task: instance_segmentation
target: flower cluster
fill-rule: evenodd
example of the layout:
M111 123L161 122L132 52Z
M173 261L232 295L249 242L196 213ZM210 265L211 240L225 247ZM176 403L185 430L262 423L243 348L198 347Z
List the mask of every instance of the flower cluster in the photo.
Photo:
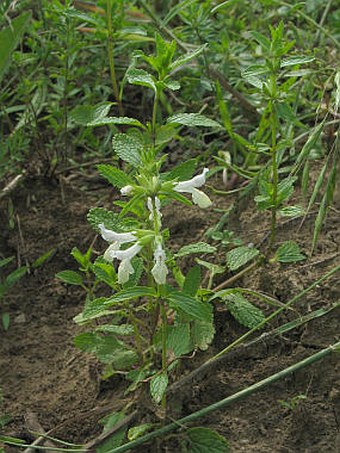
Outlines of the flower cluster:
M120 233L107 229L104 224L98 224L103 239L110 243L104 254L104 260L111 262L117 258L120 262L118 269L118 283L122 284L127 282L134 271L131 261L143 248L145 244L138 237L137 233L133 231L124 233ZM150 212L149 219L154 225L154 236L152 240L154 253L154 265L151 271L154 279L157 284L165 284L168 271L166 264L166 254L163 248L163 240L160 233L161 223L161 203L158 197L147 198L147 207ZM193 202L202 208L206 208L211 205L211 201L207 195L197 188L205 184L206 178L206 174L209 170L205 167L203 172L189 180L176 183L173 187L173 190L180 193L191 193ZM130 185L122 188L121 191L122 195L131 195L135 189ZM121 250L121 244L134 243L126 249Z

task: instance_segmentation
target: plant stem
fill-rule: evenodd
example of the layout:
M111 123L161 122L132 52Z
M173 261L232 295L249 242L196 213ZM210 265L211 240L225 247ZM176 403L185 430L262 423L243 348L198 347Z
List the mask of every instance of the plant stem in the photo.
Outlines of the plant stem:
M160 307L162 323L162 374L166 376L167 370L167 319L166 310L162 301L160 301ZM165 411L166 408L166 392L165 392L162 398L162 406Z
M145 435L136 440L109 451L108 453L121 453L127 451L144 443L182 427L186 424L232 404L235 402L251 395L257 391L291 374L324 358L332 353L340 349L340 342L339 342L322 350L303 360L288 367L283 370L268 377L232 395L191 414L165 426L155 431Z
M114 60L113 43L113 39L112 16L112 5L111 0L107 0L107 9L106 14L107 18L108 40L108 54L110 70L111 80L115 99L118 105L119 113L123 116L123 109L121 99L119 93L119 89L117 80L116 76Z
M156 136L157 118L157 110L159 98L159 93L157 92L156 91L153 104L152 121L152 138L154 149L156 145Z
M271 144L272 166L272 199L273 207L272 205L271 227L270 246L273 246L276 236L277 211L278 185L278 174L277 151L277 141L276 137L277 133L277 120L273 104L271 101L271 112L270 116L271 128Z

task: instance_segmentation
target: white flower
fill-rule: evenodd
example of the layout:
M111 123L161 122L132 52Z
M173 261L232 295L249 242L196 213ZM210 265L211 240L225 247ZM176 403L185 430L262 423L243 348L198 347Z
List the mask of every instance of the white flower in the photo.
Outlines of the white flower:
M155 264L151 271L152 274L157 284L165 284L166 282L166 277L168 273L168 270L166 264L165 265L166 256L165 252L162 247L161 243L158 242L156 248L154 252L154 256Z
M118 268L118 283L122 284L128 282L130 274L134 273L133 267L131 263L131 259L142 249L142 246L137 242L127 249L125 250L120 250L120 245L126 243L137 241L137 237L132 233L117 233L111 230L106 229L102 223L97 226L99 226L103 239L111 243L107 249L104 254L104 260L111 262L116 258L121 261L121 262Z
M134 189L133 186L129 185L127 185L122 188L121 189L120 191L123 196L126 196L131 195Z
M134 273L134 269L131 263L132 258L138 254L142 250L142 246L137 242L126 250L113 250L111 254L112 258L116 258L121 261L121 262L118 268L118 283L122 284L127 282L129 280L129 276Z
M160 220L162 216L162 215L161 211L160 213L161 203L158 197L156 196L154 200L154 205L151 197L148 197L147 202L147 206L150 212L149 220L151 221L154 220L154 215L156 211L156 215L160 225L161 223L161 221Z
M109 242L116 242L120 244L131 242L137 240L136 236L132 233L128 232L129 233L117 233L111 230L105 228L104 224L99 224L98 226L101 232L101 235L103 239Z
M197 188L205 184L206 180L206 174L209 170L208 168L204 168L202 173L196 176L191 179L186 181L182 181L178 183L174 186L174 190L181 193L191 193L193 202L201 208L205 208L210 207L212 203L208 196Z
M118 283L122 284L127 282L129 279L130 275L134 273L134 269L129 259L123 259L118 268Z

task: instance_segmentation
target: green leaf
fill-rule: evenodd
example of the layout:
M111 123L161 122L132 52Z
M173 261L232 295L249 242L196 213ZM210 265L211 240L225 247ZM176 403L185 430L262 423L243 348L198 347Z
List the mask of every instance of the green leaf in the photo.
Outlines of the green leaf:
M10 319L9 312L8 314L7 312L2 314L2 322L4 330L7 331L9 327L10 323Z
M227 294L223 297L223 301L227 303L228 308L230 312L239 323L248 328L251 329L259 325L265 318L263 312L258 308L252 304L239 293L236 292Z
M172 170L168 173L164 174L165 178L166 181L170 181L178 179L180 181L182 181L187 180L192 178L196 168L196 163L197 165L196 159L190 159L186 161L177 166Z
M68 284L75 285L83 285L83 280L81 275L77 272L70 270L66 270L60 272L56 274L56 277Z
M292 241L286 241L279 247L275 254L274 259L276 261L283 263L292 263L304 260L306 259L306 256L301 253L299 245L296 242Z
M255 31L251 31L250 33L253 38L259 43L264 50L269 51L271 46L271 42L267 37L260 33Z
M183 312L191 319L196 319L204 321L212 321L212 306L199 300L184 294L177 292L171 292L167 298L172 308Z
M5 28L0 31L0 82L3 77L5 73L8 68L10 61L14 51L22 37L26 27L28 23L31 18L31 12L25 12L11 21L9 26Z
M150 74L144 70L135 68L129 70L127 74L127 78L128 82L135 85L139 85L151 88L155 92L157 92L157 89L154 77Z
M195 320L192 326L191 333L194 345L200 347L198 348L204 351L207 350L213 339L215 334L215 330L214 323L210 322Z
M189 441L190 446L187 452L190 453L227 453L230 451L228 443L226 439L215 431L209 428L197 427L188 429L185 433Z
M12 257L10 257L0 260L0 268L5 266L12 261L13 261L14 257L13 255Z
M113 136L112 142L113 148L117 155L123 160L131 164L132 166L137 167L140 165L140 157L143 150L143 146L141 142L137 138L136 136L120 133Z
M281 181L278 185L277 201L277 205L275 206L279 207L283 202L288 200L290 198L294 191L294 182L295 182L297 178L295 177L289 176Z
M168 385L168 377L166 373L161 373L163 374L157 375L150 381L150 391L152 399L154 400L156 404L160 403L166 391L166 389Z
M127 125L131 126L144 127L142 123L136 119L127 117L104 117L102 118L97 118L94 120L87 123L87 126L92 127L108 125Z
M107 453L111 451L115 448L121 445L125 437L127 429L122 427L119 431L112 435L106 440L98 446L96 448L96 453ZM111 429L123 419L125 415L123 411L119 413L115 413L111 414L107 417L104 418L105 425L103 431L105 433ZM99 422L102 423L102 420Z
M145 286L136 286L136 287L125 289L119 292L107 299L108 304L113 303L111 304L119 303L125 301L142 297L156 297L156 293L154 288L149 287Z
M255 248L250 248L246 246L240 246L228 252L226 256L227 264L230 270L234 271L238 269L250 261L258 255L259 251Z
M304 208L303 207L299 205L294 205L296 206L290 206L284 207L279 210L279 214L284 217L298 217L303 216L304 212Z
M291 57L282 59L281 64L281 68L298 65L302 64L309 63L315 60L315 57L313 56L295 56Z
M32 268L36 269L37 268L41 266L46 262L55 254L57 250L56 248L53 248L51 249L37 258L32 264Z
M325 122L325 118L323 121L314 128L309 136L307 141L300 152L300 153L297 158L295 163L293 172L291 173L295 173L298 169L302 162L307 158L319 139L323 130Z
M192 346L190 338L190 327L189 323L179 323L175 325L167 327L167 349L172 351L176 357L179 357L190 352L192 350Z
M180 66L190 61L200 55L204 50L207 46L207 44L204 44L198 48L193 52L182 56L175 60L170 66L170 70L172 71Z
M107 335L103 336L96 333L83 333L77 336L76 335L74 342L75 346L86 352L93 353L102 363L111 364L118 369L126 369L135 363L138 359L136 352L126 347L123 342L122 342L112 335Z
M210 245L204 242L199 242L197 243L196 243L184 246L174 255L176 259L177 258L185 256L192 254L198 254L213 253L217 251L216 247Z
M13 285L25 275L28 269L26 266L23 266L10 273L6 278L5 281L6 285L9 287Z
M90 246L88 249L85 254L81 253L79 249L76 247L74 247L71 252L72 257L79 263L82 268L82 270L87 270L89 266L92 252L92 248Z
M183 292L188 295L194 297L196 294L199 288L201 279L201 271L199 267L200 266L195 266L190 269L185 278L185 279L183 287Z
M75 107L70 113L70 118L76 123L83 126L87 126L90 122L99 121L106 117L113 103L109 102L103 102L95 106L87 105L83 105Z
M202 126L200 127L205 127L222 128L222 126L217 122L201 114L195 113L180 113L172 116L168 118L167 123L170 124L178 124L193 127Z
M214 275L225 272L225 267L208 262L200 259L196 258L196 262L200 265L208 269L212 275Z
M119 215L115 213L104 208L91 208L87 216L87 219L91 225L95 230L99 231L98 225L102 223L107 228L119 232L125 231L124 224L119 220Z
M155 425L152 423L145 423L137 426L133 427L132 427L128 430L128 434L127 436L129 441L132 441L136 439L141 436L152 428Z
M99 332L109 333L122 336L129 336L134 334L134 328L132 325L126 324L117 325L111 324L107 324L98 327L95 329L98 333Z
M121 188L127 185L129 185L134 184L134 180L124 172L121 170L111 165L109 165L101 164L97 166L97 169L102 176L113 186L119 188Z

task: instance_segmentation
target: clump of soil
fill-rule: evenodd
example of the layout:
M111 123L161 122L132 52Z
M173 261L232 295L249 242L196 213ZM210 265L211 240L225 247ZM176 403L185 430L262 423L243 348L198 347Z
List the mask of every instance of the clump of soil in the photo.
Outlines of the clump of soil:
M101 430L98 422L103 416L120 409L125 401L123 380L116 378L103 383L100 376L100 366L95 359L82 353L73 346L73 337L80 331L72 318L82 310L85 295L76 287L67 286L54 277L58 271L77 268L70 252L74 246L85 252L92 243L95 253L102 253L102 243L95 241L95 234L87 224L86 215L90 207L101 205L110 206L107 187L79 176L65 181L63 187L46 179L28 179L12 195L14 229L10 228L7 208L8 198L1 201L0 221L3 234L0 241L0 258L15 255L20 265L31 263L44 253L53 249L52 257L42 266L25 275L6 297L4 309L9 310L11 323L7 332L1 331L0 354L0 385L4 396L2 411L11 416L11 421L5 428L6 433L32 442L29 425L33 414L47 433L70 442L84 443L96 437ZM314 453L339 451L340 396L338 356L334 354L321 362L297 372L236 404L203 419L196 425L209 426L226 436L233 452L289 453L302 452ZM190 386L183 386L177 395L175 417L181 417L234 393L332 344L338 339L339 308L282 336L267 339L228 357L202 379L196 378ZM330 212L318 245L317 253L306 262L294 265L266 265L245 276L237 285L265 292L285 303L334 267L339 258L338 209L336 205ZM168 222L174 247L201 240L205 231L219 218L213 208L208 212L176 206L166 213L164 223ZM290 311L284 311L271 327L275 327L319 308L329 308L340 299L339 277L335 275L300 299ZM226 228L233 230L246 244L251 242L265 249L267 244L263 239L269 226L266 217L256 212L250 202L241 211L235 212ZM245 331L223 307L216 305L216 336L211 349L181 366L184 374L225 347ZM277 241L296 240L305 253L310 249L314 216L310 216L299 231L297 221L282 222L279 227ZM166 440L157 447L157 451L177 452L179 445ZM218 197L214 204L220 208L231 201ZM215 261L223 261L225 253L222 248ZM297 405L289 407L281 402L291 402L295 399ZM229 275L221 275L219 283L227 279ZM143 451L155 451L144 445Z

